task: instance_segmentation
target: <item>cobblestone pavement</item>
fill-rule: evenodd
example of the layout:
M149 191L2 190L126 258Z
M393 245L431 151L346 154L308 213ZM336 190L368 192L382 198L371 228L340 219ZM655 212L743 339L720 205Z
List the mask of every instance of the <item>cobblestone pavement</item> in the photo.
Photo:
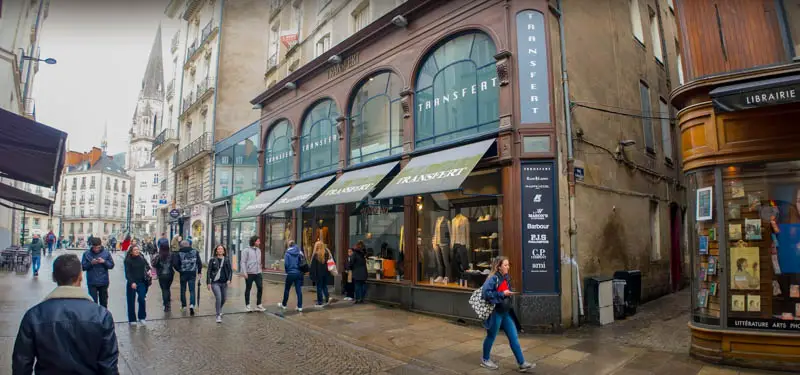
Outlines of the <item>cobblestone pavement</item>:
M515 372L514 359L504 336L496 340L492 356L501 366L500 371L488 371L479 367L484 331L480 327L459 325L453 321L375 304L354 305L348 302L337 302L323 309L313 307L314 292L304 292L305 310L301 313L295 311L296 302L293 292L287 310L276 307L283 293L283 285L265 283L264 298L267 313L243 313L243 281L237 277L231 289L223 325L213 323L213 296L204 288L197 318L191 318L178 312L170 314L161 313L160 290L156 287L148 293L148 324L145 328L125 324L126 315L121 266L112 272L112 285L109 307L115 317L120 348L120 369L122 374L396 374L502 374ZM587 374L643 375L648 374L712 375L781 374L710 365L688 358L688 293L683 291L643 305L635 316L604 327L584 327L561 334L522 334L520 340L526 360L537 363L534 374ZM39 278L0 271L0 369L10 369L10 356L19 322L26 309L40 301L55 286L49 278L51 258L44 258ZM173 301L177 301L177 281L173 287Z

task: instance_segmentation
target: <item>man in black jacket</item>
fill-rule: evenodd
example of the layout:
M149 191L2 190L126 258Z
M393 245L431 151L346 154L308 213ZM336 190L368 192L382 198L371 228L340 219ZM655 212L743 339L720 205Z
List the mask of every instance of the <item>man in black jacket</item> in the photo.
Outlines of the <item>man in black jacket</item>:
M81 262L75 254L64 254L55 259L53 266L53 279L59 285L42 302L28 310L22 320L13 350L12 365L12 375L30 375L35 370L36 374L118 374L118 348L112 315L107 309L94 303L81 286L82 280Z

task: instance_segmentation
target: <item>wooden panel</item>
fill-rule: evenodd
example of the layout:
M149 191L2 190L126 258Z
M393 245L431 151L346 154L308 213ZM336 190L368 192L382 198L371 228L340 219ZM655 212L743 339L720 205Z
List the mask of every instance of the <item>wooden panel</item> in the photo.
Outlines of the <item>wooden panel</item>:
M692 338L690 352L693 356L704 361L765 369L798 372L800 368L800 336L793 334L778 333L770 332L718 330L700 328L690 324Z
M680 26L681 44L687 81L699 77L717 74L787 61L787 56L778 24L778 19L774 0L682 0L676 5L678 21ZM720 39L720 32L725 43ZM719 22L717 15L717 8L719 13Z

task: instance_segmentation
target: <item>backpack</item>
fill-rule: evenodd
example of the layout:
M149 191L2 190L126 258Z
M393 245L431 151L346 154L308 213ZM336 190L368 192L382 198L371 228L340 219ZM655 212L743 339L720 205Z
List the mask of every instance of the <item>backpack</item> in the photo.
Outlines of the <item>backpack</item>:
M494 305L485 300L482 296L482 287L474 291L470 297L468 302L472 308L475 312L479 319L484 320L488 319L492 313L494 309Z
M192 272L197 273L197 262L198 252L193 249L188 252L179 252L179 255L181 262L180 268L182 273L185 272Z
M301 252L298 256L299 256L298 267L301 273L307 273L311 270L310 269L309 265L305 257Z
M167 259L160 259L160 256L159 258L159 277L168 277L172 275L172 270L171 257L167 257Z

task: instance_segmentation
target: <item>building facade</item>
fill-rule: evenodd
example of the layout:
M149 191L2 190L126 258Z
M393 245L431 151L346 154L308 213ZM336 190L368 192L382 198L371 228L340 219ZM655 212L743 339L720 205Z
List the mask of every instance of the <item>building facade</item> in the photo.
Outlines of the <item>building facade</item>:
M649 300L679 288L687 278L682 233L683 202L668 97L676 74L675 29L671 5L665 1L600 1L591 3L532 1L450 1L363 2L334 0L325 2L277 2L270 32L282 33L283 13L301 15L298 35L282 39L298 43L278 46L276 59L268 58L266 89L250 103L262 108L260 173L261 191L245 206L232 199L232 216L255 220L264 245L265 270L280 277L286 241L293 239L309 254L316 240L324 243L342 260L347 249L362 241L369 257L370 299L447 316L475 318L467 298L485 279L493 259L500 255L509 257L516 288L523 294L515 300L523 326L546 331L563 329L585 318L581 287L586 276L611 276L615 271L639 270L642 278L641 298ZM617 20L585 32L599 12Z
M131 231L136 238L152 238L160 236L156 228L158 212L158 202L160 198L160 168L154 161L149 164L141 166L131 172L133 175L133 199Z
M692 344L689 350L695 357L709 361L798 372L800 367L800 273L796 231L800 214L798 159L798 130L793 128L800 113L800 0L729 2L676 0L676 13L680 27L683 84L672 92L671 101L678 110L683 166L688 188L692 292L691 322Z

